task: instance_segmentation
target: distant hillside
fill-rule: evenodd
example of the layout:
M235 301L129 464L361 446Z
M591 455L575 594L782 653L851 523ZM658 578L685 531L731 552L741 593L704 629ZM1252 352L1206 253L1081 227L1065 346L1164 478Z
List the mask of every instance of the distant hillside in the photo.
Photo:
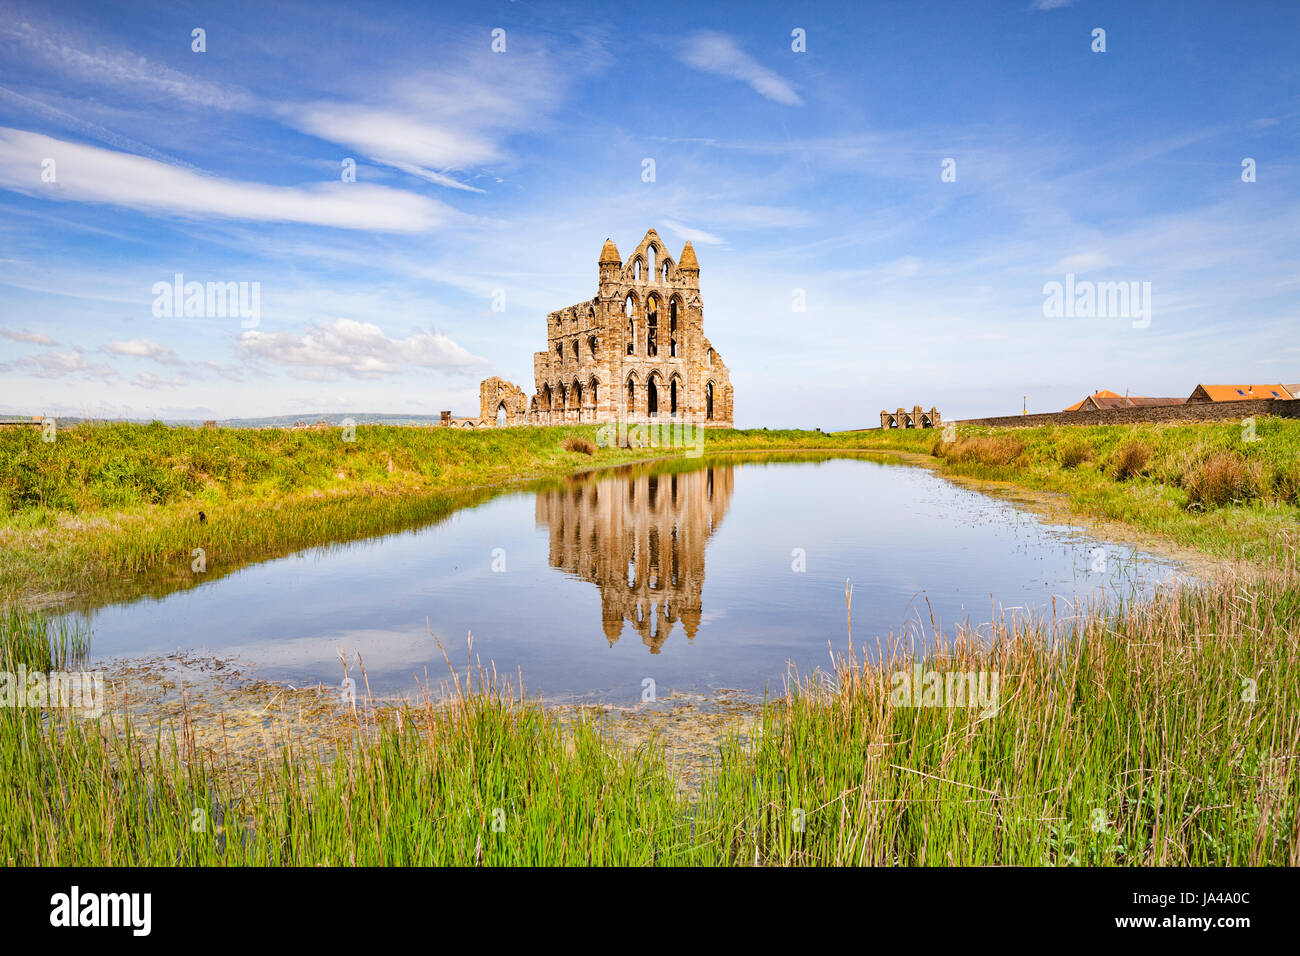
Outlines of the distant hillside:
M387 413L354 413L344 413L306 414L219 420L219 427L246 428L290 427L299 421L311 424L323 421L335 426L341 426L348 418L357 424L394 425L422 425L435 424L440 420L438 415L403 415ZM172 424L201 425L202 421L172 422Z
M436 425L440 417L436 415L402 415L386 413L316 413L305 414L217 420L218 427L235 428L288 428L300 421L309 425L324 421L333 426L341 426L345 420L350 419L356 424L387 425ZM147 424L152 420L147 418L117 419L104 419L60 416L56 418L57 428L67 428L86 422L98 423L125 422L136 424ZM202 419L162 419L165 425L199 427L206 421ZM27 423L29 416L0 416L0 421L17 420Z

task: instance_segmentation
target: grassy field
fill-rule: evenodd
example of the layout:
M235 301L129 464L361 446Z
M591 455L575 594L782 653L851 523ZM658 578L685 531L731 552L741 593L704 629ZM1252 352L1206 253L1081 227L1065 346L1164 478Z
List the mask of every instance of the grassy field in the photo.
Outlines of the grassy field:
M102 424L63 430L48 444L35 429L0 429L0 604L93 603L103 595L161 593L201 581L192 569L199 547L208 577L230 572L246 563L314 546L409 528L432 521L523 481L683 452L660 448L597 448L595 427L520 428L471 432L457 429L358 426L353 441L344 441L342 429L266 430L170 428L159 425ZM811 432L757 432L709 432L708 449L855 447L862 440Z
M201 549L208 577L229 572L251 561L424 524L525 480L683 452L676 448L595 448L596 427L502 429L477 432L436 428L357 427L354 441L344 441L341 430L255 430L167 428L161 425L96 425L63 430L48 444L35 429L0 430L0 604L94 603L102 595L159 593L196 584L195 549ZM1261 419L1250 442L1239 424L1044 428L1001 430L960 427L952 443L930 430L838 433L774 430L709 430L706 452L797 449L883 449L930 456L944 474L999 481L1066 496L1074 512L1124 522L1139 532L1216 556L1258 559L1291 546L1300 517L1300 421ZM592 444L592 454L569 449L582 440Z
M902 450L948 474L1061 494L1076 513L1123 522L1137 532L1221 557L1250 558L1254 567L1201 587L1076 618L1065 638L1048 641L1049 622L1000 623L989 642L960 639L924 663L886 652L872 665L848 656L822 683L801 685L763 707L757 733L725 738L700 789L686 794L663 751L615 746L601 725L572 721L480 678L452 703L360 712L354 734L327 757L293 744L251 776L231 771L219 752L194 747L181 725L169 740L141 739L120 713L95 722L40 708L0 707L0 857L13 864L703 864L1300 865L1300 587L1295 548L1300 422L1261 420L1249 442L1238 425L960 430L948 443L934 432L710 431L706 452L824 448ZM664 454L663 449L566 450L595 429L528 429L475 433L393 428L358 429L356 443L341 444L338 432L209 432L137 426L105 426L65 432L49 447L34 432L0 432L0 561L13 606L45 591L92 596L128 574L184 575L198 546L218 569L288 550L430 521L518 481ZM70 667L85 648L85 636L32 611L0 614L0 670ZM920 706L893 693L899 676L919 664L933 673L997 676L997 706Z

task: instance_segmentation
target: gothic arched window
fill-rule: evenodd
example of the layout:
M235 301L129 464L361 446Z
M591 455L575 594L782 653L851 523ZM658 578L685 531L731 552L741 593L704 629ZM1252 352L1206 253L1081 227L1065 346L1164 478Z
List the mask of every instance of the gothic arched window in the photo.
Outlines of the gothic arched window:
M647 301L647 355L651 357L657 356L658 307L658 299L652 295Z

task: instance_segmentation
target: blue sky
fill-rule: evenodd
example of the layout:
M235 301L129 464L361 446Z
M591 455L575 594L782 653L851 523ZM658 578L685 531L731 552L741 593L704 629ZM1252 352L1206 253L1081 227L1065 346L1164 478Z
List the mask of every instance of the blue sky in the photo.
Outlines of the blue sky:
M1300 5L1289 3L1016 2L787 4L292 4L0 3L0 412L215 419L347 411L476 414L478 379L500 373L532 391L532 353L545 347L545 313L594 295L598 251L608 235L626 252L653 226L677 253L690 237L700 260L706 332L732 370L737 424L837 428L875 424L881 407L937 405L949 418L1061 407L1098 387L1149 395L1186 395L1197 382L1300 382L1300 138ZM1151 283L1151 319L1044 317L1044 283L1076 280ZM178 274L197 282L258 282L261 308L256 328L229 316L155 316L153 286ZM193 28L206 30L206 52L192 51ZM354 159L357 182L342 182L341 163ZM1092 52L1094 28L1105 29L1106 52ZM794 29L806 31L806 53L791 49ZM1255 160L1255 182L1242 182L1243 159Z

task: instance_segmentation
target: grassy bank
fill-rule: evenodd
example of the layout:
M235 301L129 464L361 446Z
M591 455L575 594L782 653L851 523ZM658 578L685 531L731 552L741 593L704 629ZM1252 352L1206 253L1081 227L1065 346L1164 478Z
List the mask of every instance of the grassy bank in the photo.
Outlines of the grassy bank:
M101 424L63 430L48 444L35 429L0 430L0 603L49 604L80 600L91 604L104 593L161 593L202 581L192 569L200 547L207 577L227 573L250 561L283 555L302 548L409 528L432 521L521 481L662 456L665 448L596 448L596 427L503 429L474 432L453 429L358 426L353 441L344 441L342 429L264 430L169 428L159 425ZM856 447L862 440L810 432L758 432L709 433L707 449Z
M654 747L616 748L595 723L572 724L481 679L449 706L422 706L357 718L356 735L327 760L291 749L250 776L223 772L221 753L190 747L182 725L167 746L66 716L44 726L37 710L0 710L0 763L9 782L0 792L0 854L13 864L202 865L479 864L751 864L1295 865L1300 862L1300 713L1294 704L1300 664L1294 637L1300 606L1293 567L1246 585L1226 583L1076 620L1068 640L1051 645L1042 624L1002 625L991 643L960 640L927 671L998 675L995 706L914 706L917 696L896 697L896 676L917 662L889 654L873 665L843 657L833 678L795 688L764 707L759 735L725 740L698 794L683 796L670 765Z
M1219 557L1256 561L1280 558L1300 539L1300 420L1260 418L1250 433L1239 422L1149 426L1081 426L1014 429L960 428L954 442L944 442L931 434L924 450L938 459L945 474L1012 483L1018 487L1065 495L1074 514L1121 522L1146 535ZM914 431L903 440L917 442Z
M162 593L203 580L192 568L200 548L208 577L299 549L418 526L522 481L676 453L681 449L595 447L596 427L502 429L473 432L451 429L360 426L348 442L340 429L294 431L170 428L159 425L95 425L63 430L48 444L35 429L0 430L0 604L93 603L101 595ZM1254 559L1277 554L1282 536L1300 528L1300 421L1260 419L1249 442L1238 424L1115 427L1111 426L1001 430L959 427L954 442L944 443L934 430L836 433L780 430L709 430L705 453L794 449L894 450L929 456L944 474L1012 483L1016 486L1065 495L1074 513L1124 522L1140 532L1218 556Z

